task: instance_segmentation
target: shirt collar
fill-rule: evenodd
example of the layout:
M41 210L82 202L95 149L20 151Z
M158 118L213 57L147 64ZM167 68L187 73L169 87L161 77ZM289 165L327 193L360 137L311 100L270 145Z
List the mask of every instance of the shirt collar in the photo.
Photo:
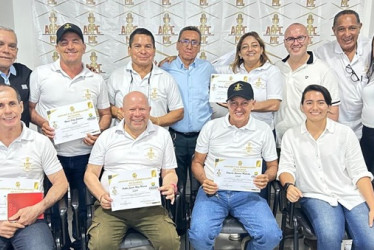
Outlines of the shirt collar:
M178 55L176 61L180 69L184 69L185 68L184 64L179 56ZM189 65L189 67L195 68L196 66L196 57L194 61L194 62Z
M334 133L335 129L335 122L328 118L327 119L326 127L322 134L327 133L325 132ZM308 131L306 127L306 120L302 123L301 128L301 133L308 133Z
M306 63L307 64L312 64L314 61L314 56L312 52L311 51L307 51L307 52L309 55L310 56ZM289 55L285 58L281 60L285 63L287 63L285 62L289 59L290 55Z
M229 116L230 116L228 112L224 118L225 122L225 126L228 127L232 127L236 129L247 130L256 130L256 127L255 120L250 116L248 123L244 126L240 128L238 128L230 123L229 120Z
M14 66L12 65L11 64L9 71L8 75L7 75L1 71L0 72L0 76L4 79L4 83L8 85L9 85L9 78L11 73L12 75L16 76L16 70Z
M57 59L52 65L52 69L53 71L63 73L65 75L67 75L66 72L65 73L61 67L60 60L61 59ZM82 62L83 70L75 77L80 76L82 76L89 77L94 75L94 73L85 67L83 63Z
M137 139L138 139L154 132L155 130L156 129L154 124L149 120L148 121L147 126L145 131L143 131L143 133L139 135ZM124 124L125 120L123 118L115 127L115 132L119 134L125 134Z
M253 69L253 71L262 71L266 70L271 67L271 65L268 61L266 62L261 66L257 68ZM244 63L243 63L239 66L240 70L247 72L247 70L245 68Z

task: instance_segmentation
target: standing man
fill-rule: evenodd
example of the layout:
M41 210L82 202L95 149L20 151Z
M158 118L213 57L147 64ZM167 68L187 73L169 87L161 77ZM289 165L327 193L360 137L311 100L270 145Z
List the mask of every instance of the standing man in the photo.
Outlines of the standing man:
M301 112L299 102L303 91L308 85L317 83L328 88L332 96L332 106L329 112L328 117L336 121L339 116L339 107L340 101L339 96L337 79L333 71L329 68L327 64L315 57L312 52L306 50L311 40L305 26L299 23L293 23L286 29L284 37L284 44L286 49L289 54L285 59L276 63L285 77L285 86L283 89L283 98L278 111L275 116L275 125L277 140L277 146L280 147L281 139L284 133L290 128L299 124L305 119L305 115Z
M86 47L84 43L82 31L79 27L71 23L66 23L59 28L57 32L57 42L56 49L60 57L56 62L38 67L32 74L30 80L30 109L32 122L36 124L43 133L51 139L54 139L54 130L49 124L47 117L47 110L88 100L92 101L100 117L99 124L100 130L102 131L109 127L111 119L108 95L105 82L101 76L85 68L82 62L82 57L85 51ZM86 196L86 189L83 179L85 170L92 147L96 140L98 135L87 134L86 138L55 145L58 157L63 167L71 189L77 189L79 192L79 200L80 204L85 204ZM79 217L83 222L86 217L86 209L84 205L79 207ZM73 233L76 238L76 233L73 229Z
M363 104L362 99L362 88L366 85L367 81L366 71L369 67L371 47L369 39L359 36L362 25L358 14L352 10L344 10L335 15L332 29L335 35L336 40L327 43L316 49L315 53L317 57L325 61L336 73L339 79L339 89L341 98L341 102L339 116L339 122L348 126L352 129L360 140L362 134L362 127L361 116Z
M22 64L18 63L14 63L17 57L18 50L17 45L17 38L15 32L11 29L1 26L0 27L0 83L13 86L20 93L24 108L21 119L25 124L28 128L30 122L29 101L29 81L31 70L26 66Z
M152 108L150 119L153 123L167 128L171 125L183 118L183 104L178 87L171 75L159 68L153 63L156 50L154 37L152 33L146 29L142 28L138 28L130 34L128 53L131 57L131 61L127 65L116 70L112 73L108 81L108 87L112 116L117 119L116 123L123 119L122 104L123 99L126 94L132 91L140 91L146 95Z
M182 96L184 107L184 118L171 126L170 131L172 137L174 141L175 150L178 164L177 173L179 180L178 186L185 189L187 177L187 172L190 168L191 164L192 156L195 150L196 140L201 129L206 122L210 120L212 112L209 102L209 90L211 73L215 73L213 66L207 61L196 58L200 50L201 34L198 28L191 26L187 26L180 31L176 47L178 52L178 57L170 63L165 63L161 66L174 77L179 87Z
M192 172L201 185L197 195L193 210L189 237L194 249L199 250L213 249L215 237L220 233L224 219L230 214L241 222L252 238L248 244L247 249L256 249L271 250L278 245L282 237L282 233L265 199L257 192L232 191L222 189L214 180L214 174L217 160L224 159L239 161L244 158L265 159L267 169L264 174L257 175L253 181L257 188L262 189L266 187L268 183L275 179L278 167L277 156L273 132L267 124L250 116L255 104L253 90L250 84L246 82L240 81L232 84L228 89L227 96L229 113L225 116L208 122L201 131L198 138L192 166Z
M19 94L14 87L1 84L0 87L0 159L2 167L0 174L1 179L26 179L38 180L39 191L43 192L43 183L45 174L52 184L52 185L42 201L34 205L23 208L7 220L0 221L0 249L8 249L9 245L16 249L45 250L54 249L54 241L50 229L45 221L37 218L41 214L59 200L66 193L68 185L64 172L56 156L56 152L51 142L44 136L26 127L24 123L20 121L23 110L23 103Z
M150 108L147 96L140 92L136 91L127 94L123 101L122 111L124 118L120 123L104 132L99 138L93 149L85 175L85 182L90 191L97 199L92 225L88 230L90 237L89 250L118 249L128 229L134 228L146 236L150 241L155 249L166 250L179 250L180 243L175 227L166 210L161 206L154 206L112 211L112 201L109 190L109 177L125 171L136 171L136 170L157 168L158 175L162 177L161 192L173 204L175 197L177 178L175 171L177 166L172 141L168 132L150 121ZM133 172L133 176L137 174Z

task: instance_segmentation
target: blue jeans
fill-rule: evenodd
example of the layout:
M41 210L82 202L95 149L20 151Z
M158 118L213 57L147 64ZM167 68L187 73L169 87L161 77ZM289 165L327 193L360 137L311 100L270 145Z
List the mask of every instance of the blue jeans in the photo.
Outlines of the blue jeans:
M0 237L0 250L6 250L11 244L15 250L50 250L55 249L54 241L50 230L48 226L44 220L37 220L36 222L28 226L23 229L18 229L12 238L8 239L4 238L5 237Z
M300 204L310 221L317 237L317 248L319 249L340 250L342 241L345 233L345 225L347 225L347 231L353 240L353 249L361 250L374 249L374 227L370 228L368 222L368 216L369 210L367 205L365 202L355 206L351 211L341 205L333 206L326 202L315 198L301 198Z
M78 211L79 225L85 225L87 219L86 196L86 186L83 179L86 168L90 154L87 155L85 155L70 157L58 156L68 181L71 191L75 189L78 190L79 209ZM58 204L53 207L53 222L59 225L60 223ZM76 228L74 226L76 222L75 220L75 216L73 216L72 227L73 236L76 240L80 237L79 232L76 232ZM67 236L68 234L68 221L64 221L65 225ZM67 194L63 197L67 200L68 198ZM70 241L69 237L67 241Z
M206 250L213 249L215 239L221 230L224 219L230 214L241 222L252 238L248 245L247 249L272 250L278 245L282 237L282 233L278 226L276 221L265 199L261 198L258 193L250 192L224 191L218 191L217 194L211 197L207 196L203 189L200 187L192 213L191 226L189 232L190 241L193 247L197 250Z

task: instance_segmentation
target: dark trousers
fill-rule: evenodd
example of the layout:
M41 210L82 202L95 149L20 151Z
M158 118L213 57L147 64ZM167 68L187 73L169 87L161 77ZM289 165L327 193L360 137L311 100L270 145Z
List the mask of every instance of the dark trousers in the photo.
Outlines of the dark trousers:
M89 157L89 153L88 155L84 155L71 157L57 156L63 167L66 176L69 183L70 191L78 190L78 199L79 203L78 216L79 220L78 225L81 226L85 224L87 220L86 195L86 187L83 179ZM74 239L80 239L80 232L76 232L76 227L73 225L76 225L75 214L73 214L72 229ZM55 223L60 224L58 207L55 205L53 209L53 218ZM68 230L68 221L64 221L65 225L66 231ZM64 198L67 203L68 196L69 195L65 194ZM70 240L68 237L68 246ZM64 232L68 234L69 236L68 232Z
M188 172L191 173L191 169L192 157L194 155L197 137L198 137L198 134L190 136L190 135L187 136L172 130L171 129L170 133L173 140L178 167L176 171L178 178L178 187L183 187L183 190L186 190L186 186L187 176ZM192 179L192 176L189 177Z
M374 128L370 128L363 125L362 136L360 143L366 165L369 171L374 175L374 149Z

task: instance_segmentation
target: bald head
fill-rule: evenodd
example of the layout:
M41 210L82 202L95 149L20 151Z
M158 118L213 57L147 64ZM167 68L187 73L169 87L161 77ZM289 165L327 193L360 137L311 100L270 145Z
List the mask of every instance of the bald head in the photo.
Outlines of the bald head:
M134 91L129 93L124 97L122 110L123 110L125 122L125 130L129 133L134 137L136 137L142 133L146 129L150 115L150 111L151 109L149 105L147 97L142 93L138 91Z
M298 29L306 35L308 34L305 25L301 24L302 23L294 23L290 25L289 25L286 30L285 33L285 38L287 38L287 37L290 33L292 31L296 29Z
M125 107L126 103L129 104L130 104L137 101L145 102L146 105L149 106L148 100L146 96L141 92L137 91L134 91L130 92L126 95L125 96L123 100L123 107Z

